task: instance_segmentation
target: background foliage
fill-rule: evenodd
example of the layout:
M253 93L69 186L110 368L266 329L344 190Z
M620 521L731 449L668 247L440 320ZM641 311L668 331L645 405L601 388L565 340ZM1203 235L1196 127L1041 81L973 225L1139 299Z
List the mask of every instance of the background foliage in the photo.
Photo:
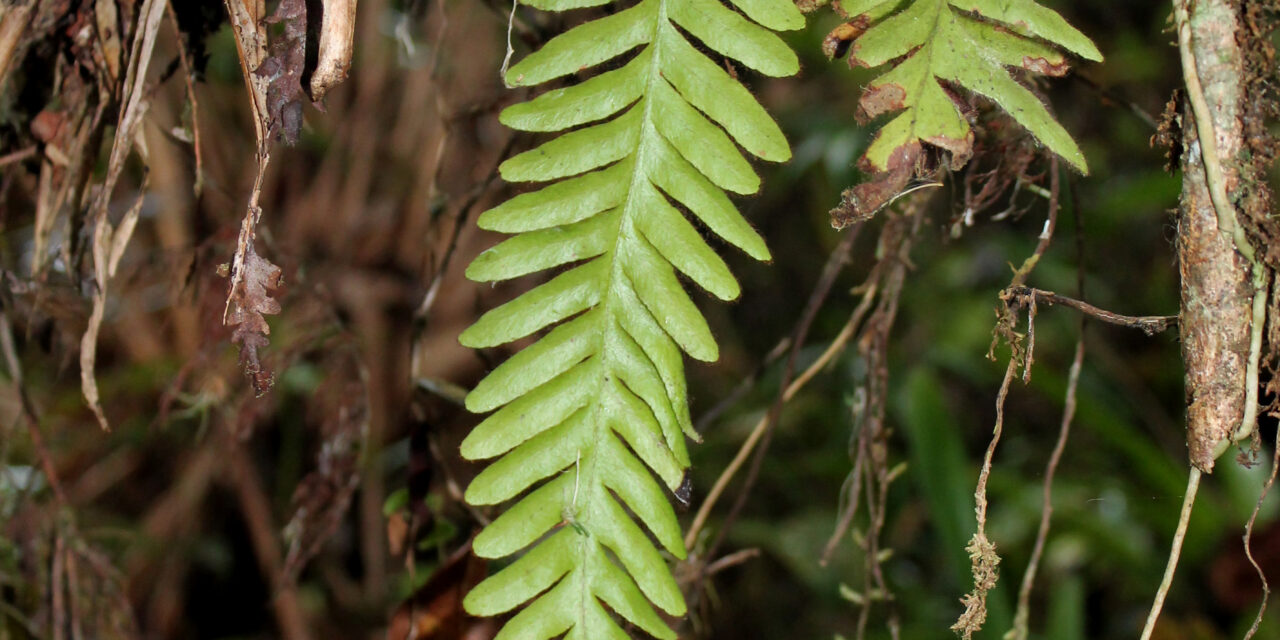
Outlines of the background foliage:
M40 295L23 289L38 164L27 158L0 168L5 306L30 397L72 508L58 511L22 421L22 401L10 377L0 391L0 527L1 632L18 638L52 606L40 597L59 547L82 549L80 606L132 611L142 635L173 638L317 637L403 637L410 623L429 637L489 637L496 627L460 615L458 591L481 574L481 562L456 553L488 515L462 505L461 489L477 470L458 457L458 444L476 419L454 402L451 384L469 388L505 353L474 354L455 342L479 312L538 282L534 276L489 288L465 282L461 266L499 237L470 228L476 213L512 193L494 175L499 159L538 140L504 130L495 114L526 94L503 89L498 77L509 5L500 1L362 2L352 78L331 93L325 113L308 108L299 147L279 150L264 189L265 248L285 270L284 312L272 321L271 363L279 378L272 394L254 398L219 322L226 284L214 272L228 257L249 182L254 141L231 37L225 27L209 35L206 73L196 88L204 165L202 196L193 197L190 146L169 135L192 122L180 75L157 87L145 134L155 158L138 234L123 262L99 348L98 376L112 433L100 433L80 396L74 345L88 313L76 282L53 279ZM1025 215L963 224L961 186L943 188L916 245L890 352L890 459L910 465L890 490L885 535L894 555L884 563L907 638L946 637L970 578L963 546L973 528L971 488L992 421L1002 363L986 361L998 292L1032 247L1043 222L1043 201L1023 192ZM1161 568L1185 480L1181 372L1175 338L1090 325L1075 434L1057 480L1055 524L1034 603L1033 630L1053 640L1130 637L1138 627ZM1174 313L1177 303L1170 216L1179 184L1149 144L1153 123L1134 112L1158 115L1179 79L1163 3L1049 2L1095 42L1107 60L1045 85L1055 112L1079 143L1092 172L1068 188L1084 229L1064 213L1057 240L1030 284L1067 293L1075 287L1075 232L1083 237L1087 300L1131 315ZM719 364L687 364L694 422L741 383L796 322L828 253L839 242L826 213L859 176L854 164L871 140L854 116L861 88L874 74L824 59L820 41L839 19L824 10L787 38L802 60L800 77L776 80L738 70L785 132L795 156L785 165L760 165L764 191L740 207L770 245L772 265L725 252L744 292L737 303L701 305L721 346ZM852 637L859 611L839 587L862 584L860 552L848 537L825 568L817 561L839 515L840 490L850 470L849 382L860 375L858 362L845 357L787 404L757 486L721 551L759 548L759 557L719 573L696 601L681 633L720 638ZM1041 309L1032 382L1010 393L1005 438L991 482L989 534L1005 554L1003 585L992 594L988 639L1003 634L1039 516L1040 473L1056 434L1076 320L1067 310ZM1161 631L1167 639L1239 637L1259 593L1239 548L1239 536L1266 469L1223 464L1204 489ZM691 449L695 506L772 400L781 374L778 364L767 366L742 400L701 429L705 443ZM822 352L857 302L848 293L874 260L870 234L863 235L801 352L801 367ZM34 117L51 97L32 90L0 97L0 156L26 147ZM321 526L298 517L298 506L335 504L345 488L343 464L364 470L350 507ZM580 17L520 12L515 46L531 47ZM1265 510L1256 545L1271 575L1280 575L1280 536L1274 505ZM439 270L461 212L467 212L457 254L440 281L429 315L415 315ZM293 535L326 539L305 567L280 533L292 521ZM220 2L191 3L182 19L213 24ZM172 32L165 29L156 68L173 56ZM339 433L363 442L367 446L333 449ZM139 185L136 167L127 171L121 192ZM878 608L868 635L886 636ZM296 566L298 587L281 589ZM1280 637L1274 617L1262 637ZM99 574L115 591L90 584Z

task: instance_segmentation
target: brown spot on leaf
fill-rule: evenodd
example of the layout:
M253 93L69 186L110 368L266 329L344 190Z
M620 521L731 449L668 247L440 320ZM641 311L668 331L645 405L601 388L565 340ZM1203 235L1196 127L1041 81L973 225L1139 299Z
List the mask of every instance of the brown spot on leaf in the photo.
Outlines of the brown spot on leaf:
M881 114L894 112L905 108L906 90L899 85L891 83L869 86L859 101L859 106L856 116L860 124L865 124Z
M1043 57L1038 57L1024 56L1022 60L1022 67L1029 70L1042 74L1055 77L1062 77L1069 71L1070 67L1069 63L1063 58L1059 57L1058 61L1052 61Z

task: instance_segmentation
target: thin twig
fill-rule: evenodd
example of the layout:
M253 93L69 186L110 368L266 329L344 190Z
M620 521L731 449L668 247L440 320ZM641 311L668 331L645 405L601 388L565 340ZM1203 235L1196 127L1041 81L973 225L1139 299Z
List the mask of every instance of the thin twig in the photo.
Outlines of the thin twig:
M1060 175L1058 157L1053 155L1050 159L1050 191L1047 216L1043 229L1038 239L1038 244L1033 252L1016 271L1010 286L1019 286L1024 285L1027 279L1047 251L1052 241L1056 228L1060 199Z
M707 565L704 571L704 576L711 576L725 570L744 563L761 555L760 549L754 547L741 550L731 554L726 555Z
M1024 385L1030 383L1031 375L1031 369L1034 361L1035 343L1035 322L1038 311L1038 306L1035 299L1031 298L1027 307L1027 345L1026 356L1023 365L1022 381Z
M767 417L761 417L731 462L721 474L701 506L685 539L687 547L692 547L705 524L712 508L736 473L746 461L761 437L766 425ZM784 401L789 401L820 371L828 365L847 345L854 334L854 330L861 322L875 296L873 287L864 299L864 303L856 309L845 326L820 357L790 384L784 396Z
M996 416L992 437L986 450L975 490L975 509L977 528L967 549L970 553L974 574L974 590L963 598L967 608L952 629L961 633L966 640L976 631L981 629L986 617L986 601L989 590L994 587L994 572L1000 558L994 554L994 546L987 538L985 532L988 504L986 488L991 470L994 454L1003 432L1005 401L1018 364L1017 359L1010 357L996 400Z
M24 160L35 155L38 150L37 146L33 145L28 147L2 155L0 155L0 167Z
M744 506L757 479L785 403L785 391L793 377L797 359L818 312L828 297L837 277L849 260L850 253L864 225L858 225L845 235L829 257L792 337L791 349L784 368L777 395L766 417L764 432L738 494L717 533L715 540L708 549L706 557L714 557L716 551Z
M865 460L861 444L862 440L859 436L858 441L859 445L855 457L852 471L846 484L848 498L842 515L825 546L819 561L820 566L827 566L831 557L850 528L858 510L861 492L862 478L862 470Z
M862 593L864 597L856 625L856 640L864 640L872 604L871 599L873 575L871 567L875 562L873 545L874 537L869 535L865 540L864 568L863 575L863 589ZM864 473L866 477L864 485L870 518L870 524L874 529L876 517L876 492L874 487L877 473L877 463L872 460L872 464L864 466ZM864 436L860 440L860 446L865 449L868 439L865 435L869 432L864 430Z
M1119 314L1102 309L1085 302L1048 291L1025 286L1013 286L1004 291L1010 299L1017 298L1051 306L1060 305L1072 308L1105 323L1141 330L1148 335L1154 335L1165 331L1176 326L1178 322L1178 316L1130 316Z
M506 49L499 76L505 87L511 89L515 87L507 81L507 74L511 59L514 53L514 49L512 45L512 34L515 21L515 17L518 7L518 0L513 0L508 20L506 34Z
M1084 74L1078 72L1070 74L1070 78L1084 85L1102 98L1104 103L1109 102L1122 106L1145 124L1153 132L1159 130L1159 124L1153 116L1134 102L1121 96L1113 90L1102 86Z
M1201 471L1198 467L1192 466L1189 473L1188 483L1180 514L1180 518L1174 536L1169 557L1163 577L1141 635L1141 640L1150 640L1174 576L1201 478Z
M191 106L191 123L194 169L193 193L196 199L200 198L203 187L204 179L201 137L199 123L199 105L194 86L194 71L173 5L173 0L167 0L166 12L173 30L179 59L183 70L186 89L188 100Z
M859 617L856 638L864 639L873 601L883 601L888 609L887 626L892 640L899 640L900 626L893 595L883 573L880 540L888 510L888 493L890 485L905 468L902 464L890 469L888 463L890 430L886 426L886 400L889 384L889 342L909 267L909 252L923 221L922 209L926 201L918 198L912 204L913 208L890 220L882 234L878 253L884 257L881 263L889 266L883 282L884 288L875 311L868 320L858 341L859 357L867 363L867 403L864 422L859 434L860 455L870 463L864 466L866 477L866 494L869 528L864 547L864 593L867 597Z

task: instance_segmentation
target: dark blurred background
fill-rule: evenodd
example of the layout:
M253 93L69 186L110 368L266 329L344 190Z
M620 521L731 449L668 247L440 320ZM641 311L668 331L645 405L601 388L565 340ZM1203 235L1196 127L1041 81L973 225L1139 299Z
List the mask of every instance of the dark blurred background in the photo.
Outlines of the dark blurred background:
M128 637L127 611L144 638L489 638L497 627L461 615L458 594L486 569L465 547L487 514L461 504L460 492L476 469L458 459L457 444L475 421L455 399L506 353L476 353L456 345L457 334L480 313L532 284L476 285L461 277L468 259L499 239L472 227L476 214L514 192L494 176L499 159L536 141L500 127L496 112L529 94L504 89L499 78L510 4L496 0L361 0L351 77L331 93L322 111L307 106L300 144L276 149L265 187L259 251L285 269L285 288L265 359L277 375L273 392L255 399L220 320L227 286L216 270L229 259L254 173L254 133L235 47L217 1L173 3L186 33L208 32L192 110L182 72L155 85L144 133L152 160L142 219L111 290L96 371L112 432L99 431L81 396L76 352L89 310L82 285L55 270L37 287L26 287L41 159L33 155L0 166L5 309L29 407L10 373L0 387L0 639L44 635L58 610L83 620L82 637ZM965 545L974 528L973 487L992 426L1004 362L987 360L1000 290L1035 245L1045 218L1045 200L1019 193L1019 214L995 221L1005 202L963 224L963 193L953 181L934 193L912 260L891 342L888 397L889 462L909 464L889 494L882 543L893 551L883 564L904 638L946 638L971 582ZM1074 431L1057 476L1053 527L1032 603L1032 637L1056 640L1134 637L1160 578L1189 468L1183 436L1181 366L1176 338L1089 323ZM1084 149L1093 173L1067 177L1057 237L1028 284L1074 296L1079 267L1089 303L1132 316L1174 314L1179 300L1171 234L1179 182L1148 140L1180 77L1166 2L1047 1L1098 44L1107 59L1042 85L1056 112ZM720 363L688 365L695 420L760 369L754 386L704 429L705 443L693 448L693 511L776 395L783 365L759 365L798 321L830 250L841 240L826 213L860 176L854 165L873 133L854 119L861 84L872 75L821 55L821 40L841 19L825 8L789 39L803 59L800 77L775 80L742 74L789 135L795 158L784 166L762 166L764 191L740 205L771 245L773 264L725 252L745 291L735 304L702 304L722 345ZM842 488L851 471L850 384L860 365L850 349L786 404L755 488L719 552L756 548L760 555L709 578L682 638L854 638L860 606L847 595L863 581L862 549L846 534L826 567L818 559L840 516ZM988 533L1004 557L984 639L1003 636L1038 524L1044 465L1057 435L1079 318L1067 308L1040 308L1031 383L1014 382L991 483ZM1223 463L1202 489L1159 638L1240 638L1255 613L1262 592L1239 541L1268 470L1275 424L1268 422L1254 468ZM859 300L849 293L874 261L875 220L864 231L798 357L803 368L827 347ZM26 147L39 105L57 102L22 84L47 70L24 66L0 99L0 156ZM573 20L521 9L514 27L517 57ZM1253 543L1264 568L1280 576L1278 505L1267 501ZM35 416L67 501L55 497L24 419ZM175 55L174 29L164 27L152 73L156 78ZM113 211L133 202L141 172L136 161L128 168ZM888 637L886 605L873 607L867 637ZM193 127L201 135L202 191L194 194ZM1280 619L1271 616L1258 637L1280 639ZM708 523L715 533L737 485Z

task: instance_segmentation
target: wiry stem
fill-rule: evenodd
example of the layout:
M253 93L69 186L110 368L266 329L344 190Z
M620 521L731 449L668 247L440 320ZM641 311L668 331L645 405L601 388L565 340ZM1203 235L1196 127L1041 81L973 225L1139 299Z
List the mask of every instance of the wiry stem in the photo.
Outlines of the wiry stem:
M1041 519L1032 552L1020 586L1011 637L1015 640L1026 640L1029 631L1030 597L1049 532L1052 514L1052 486L1068 440L1077 404L1077 390L1085 352L1083 331L1077 341L1074 358L1069 372L1067 389L1059 435L1046 466L1042 488L1043 492Z
M1150 640L1174 576L1198 489L1202 473L1199 468L1192 466L1190 470L1187 487L1177 527L1173 539L1171 549L1165 571L1160 585L1158 589L1141 636L1141 640Z
M1246 525L1243 537L1243 545L1247 559L1255 570L1262 584L1263 590L1263 595L1258 612L1251 627L1244 637L1244 640L1250 640L1257 632L1263 619L1271 591L1265 573L1253 555L1251 544L1254 526L1265 500L1276 480L1278 467L1280 467L1280 430L1277 430L1272 462L1271 472L1260 493L1250 517Z

